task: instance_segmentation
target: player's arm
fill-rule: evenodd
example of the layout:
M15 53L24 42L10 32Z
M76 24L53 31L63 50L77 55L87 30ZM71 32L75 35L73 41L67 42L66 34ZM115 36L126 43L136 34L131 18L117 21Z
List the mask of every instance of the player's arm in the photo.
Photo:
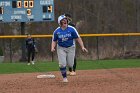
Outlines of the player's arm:
M36 47L36 43L33 37L32 41L33 39L33 43L34 49Z
M56 41L52 41L51 48L51 52L54 52L55 51Z
M81 37L79 37L76 39L80 45L83 52L87 52L89 51L85 48L82 40Z
M56 33L54 32L53 34L51 47L51 52L54 52L55 51L56 43L57 45L57 40L58 38Z
M77 40L80 45L83 52L88 52L88 51L84 46L83 42L78 32L74 27L73 30L73 37Z

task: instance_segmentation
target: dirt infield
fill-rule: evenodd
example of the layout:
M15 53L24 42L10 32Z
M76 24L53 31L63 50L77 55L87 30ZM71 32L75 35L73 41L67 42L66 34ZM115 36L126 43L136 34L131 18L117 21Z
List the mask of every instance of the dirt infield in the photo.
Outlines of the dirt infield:
M77 71L77 76L68 76L69 83L65 84L61 82L62 76L61 78L60 72L54 72L52 73L57 76L56 77L55 79L37 79L36 76L43 73L32 73L12 74L0 75L0 93L140 93L140 68L132 68L130 69L113 69L95 70L87 70Z

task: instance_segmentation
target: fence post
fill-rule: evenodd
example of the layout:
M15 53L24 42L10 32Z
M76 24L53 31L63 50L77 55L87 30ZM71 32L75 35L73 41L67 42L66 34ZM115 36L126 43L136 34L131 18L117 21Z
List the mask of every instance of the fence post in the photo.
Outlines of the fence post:
M51 60L53 63L54 59L54 52L51 52L51 58L52 58ZM52 38L51 41L52 43Z
M20 61L22 62L26 61L26 54L25 43L25 39L22 39L21 44L22 51L22 55ZM25 22L22 22L20 23L21 27L21 35L25 35Z
M54 60L53 51L52 54L52 63Z
M96 49L96 54L98 61L100 59L99 54L99 40L97 35L96 37L96 47L97 51Z
M12 39L9 39L10 43L9 42L10 52L10 63L12 63L12 43L11 45Z

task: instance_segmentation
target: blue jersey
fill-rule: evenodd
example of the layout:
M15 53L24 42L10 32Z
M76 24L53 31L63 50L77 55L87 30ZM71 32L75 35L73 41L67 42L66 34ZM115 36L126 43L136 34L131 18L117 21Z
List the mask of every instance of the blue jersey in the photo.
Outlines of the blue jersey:
M63 30L59 27L54 31L53 36L53 41L57 41L59 46L63 47L67 47L65 48L70 47L74 45L75 45L75 40L73 40L79 37L80 37L76 29L73 27L69 25L68 26L65 30Z

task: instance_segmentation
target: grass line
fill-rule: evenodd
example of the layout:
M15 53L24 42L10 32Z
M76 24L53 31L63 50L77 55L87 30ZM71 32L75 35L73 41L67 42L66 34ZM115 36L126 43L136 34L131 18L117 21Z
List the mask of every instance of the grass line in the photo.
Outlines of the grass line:
M34 65L27 66L27 64L25 63L0 63L0 74L4 74L17 73L25 73L40 72L56 71L60 70L59 69L58 64L58 62L38 62ZM78 61L77 64L77 70L88 70L103 69L119 68L133 68L140 67L140 59L129 59L125 60L103 60L87 61Z

